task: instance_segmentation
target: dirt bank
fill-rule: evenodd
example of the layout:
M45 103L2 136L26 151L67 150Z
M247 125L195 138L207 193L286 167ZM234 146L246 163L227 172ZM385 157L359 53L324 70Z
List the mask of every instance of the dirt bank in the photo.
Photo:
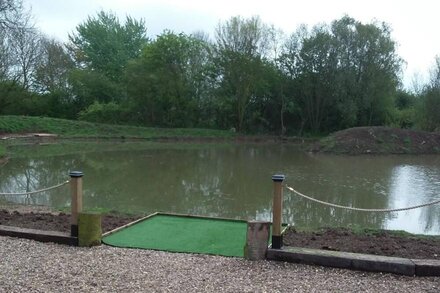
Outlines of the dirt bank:
M70 232L70 215L63 213L33 212L26 212L10 211L3 209L0 212L0 225L12 226L24 228L37 229L42 229L50 231ZM131 222L139 218L135 216L127 216L103 215L102 220L102 228L103 232L107 232Z
M422 259L440 259L440 238L432 236L424 236L422 237L395 231L377 230L366 230L357 232L344 228L327 228L316 231L300 232L290 228L284 236L284 245L289 246L304 247L328 250L361 253L389 256Z
M434 133L386 127L357 127L336 132L321 140L312 147L312 152L321 152L356 155L359 154L440 154L440 133Z

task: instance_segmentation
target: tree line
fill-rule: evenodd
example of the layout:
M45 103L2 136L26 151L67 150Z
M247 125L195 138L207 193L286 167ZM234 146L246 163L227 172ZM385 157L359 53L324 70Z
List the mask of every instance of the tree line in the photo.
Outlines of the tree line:
M148 37L146 22L128 16L121 22L114 14L102 11L80 23L65 44L47 37L36 29L30 12L25 10L20 0L0 0L0 115L36 115L110 123L163 127L194 127L232 129L244 133L268 133L286 135L319 134L356 126L384 125L433 131L440 129L440 58L435 59L430 81L411 91L402 88L401 79L404 62L396 53L396 43L391 36L391 28L382 22L362 23L348 16L309 28L303 25L289 35L272 26L266 24L258 17L244 18L237 16L218 24L213 39L201 30L192 34L177 33L167 30L154 38Z

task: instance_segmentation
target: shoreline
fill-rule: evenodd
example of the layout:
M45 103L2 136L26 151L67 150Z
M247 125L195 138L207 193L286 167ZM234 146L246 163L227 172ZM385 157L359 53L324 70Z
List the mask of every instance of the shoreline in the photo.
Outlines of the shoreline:
M284 237L283 245L290 246L337 251L410 258L417 259L433 259L440 260L440 236L417 235L399 231L376 229L364 229L352 230L342 227L324 228L300 231L291 226L287 231ZM60 232L70 232L70 214L57 211L47 207L14 206L0 205L0 225L22 228L37 229L46 228L43 230L48 230ZM145 216L146 215L129 215L113 213L102 213L102 232L110 231Z

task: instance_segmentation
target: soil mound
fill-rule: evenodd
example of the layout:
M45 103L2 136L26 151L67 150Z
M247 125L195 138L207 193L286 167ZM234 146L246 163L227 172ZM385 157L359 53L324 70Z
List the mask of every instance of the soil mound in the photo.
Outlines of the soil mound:
M394 128L388 127L357 127L336 132L321 140L312 147L312 152L320 152L346 154L350 154L354 155L359 154L436 154L440 153L440 133L432 133L428 132Z

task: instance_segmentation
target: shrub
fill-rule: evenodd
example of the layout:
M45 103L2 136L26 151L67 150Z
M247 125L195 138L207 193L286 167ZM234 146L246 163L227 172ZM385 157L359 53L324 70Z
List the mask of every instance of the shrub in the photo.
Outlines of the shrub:
M128 112L119 105L113 102L107 103L100 103L96 101L84 110L79 113L79 120L83 120L86 121L99 123L118 124L122 123L127 122Z

